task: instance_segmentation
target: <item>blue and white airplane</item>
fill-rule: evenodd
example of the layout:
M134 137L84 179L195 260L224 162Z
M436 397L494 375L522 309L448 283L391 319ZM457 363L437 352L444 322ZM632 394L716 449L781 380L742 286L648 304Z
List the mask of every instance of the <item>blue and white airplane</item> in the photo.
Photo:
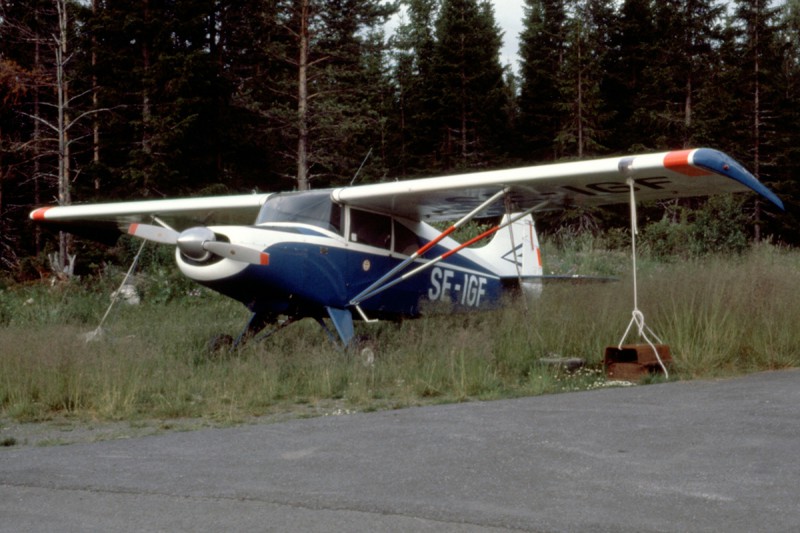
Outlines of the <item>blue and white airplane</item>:
M473 310L497 307L507 292L537 291L543 278L541 256L532 214L536 211L562 209L571 205L594 206L752 190L782 209L782 201L731 157L708 148L554 164L311 191L42 207L31 212L30 219L63 230L116 231L176 247L175 258L180 270L192 280L243 303L254 314L235 343L239 344L272 324L276 326L268 334L293 321L308 317L315 319L332 334L324 322L328 318L343 346L354 340L354 320L391 319L419 316L425 302L446 302L456 310ZM495 217L501 221L485 233L465 243L458 243L448 235L471 219ZM458 220L442 233L430 225L429 221ZM484 238L488 242L480 247L470 247Z

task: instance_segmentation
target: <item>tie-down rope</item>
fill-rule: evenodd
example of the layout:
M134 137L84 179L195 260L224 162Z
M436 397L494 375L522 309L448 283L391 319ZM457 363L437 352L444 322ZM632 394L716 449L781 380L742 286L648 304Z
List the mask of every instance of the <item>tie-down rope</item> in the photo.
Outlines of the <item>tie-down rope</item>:
M638 308L637 254L636 245L636 236L638 232L637 215L634 183L633 179L628 178L627 182L630 189L630 207L631 229L632 255L634 308L632 314L632 318L625 332L618 345L618 349L620 349L632 328L635 323L637 327L639 337L645 340L652 349L659 364L664 372L666 379L670 377L667 369L659 354L655 345L650 339L648 333L654 338L657 343L662 344L661 340L645 323L644 315Z
M112 309L118 300L123 288L127 283L137 265L143 250L147 242L144 238L130 266L117 290L112 293L110 303L106 311L96 329L84 336L87 343L98 339L102 332L102 328Z

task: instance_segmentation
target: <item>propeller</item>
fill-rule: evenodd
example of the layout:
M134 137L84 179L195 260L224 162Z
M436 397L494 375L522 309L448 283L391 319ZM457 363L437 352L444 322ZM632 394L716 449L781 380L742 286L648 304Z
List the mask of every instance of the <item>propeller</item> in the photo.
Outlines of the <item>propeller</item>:
M129 234L143 239L164 244L176 244L179 233L172 229L159 226L134 223L129 226L128 231Z
M269 265L269 254L256 249L241 245L218 241L213 231L205 227L195 227L187 229L181 232L155 225L134 223L129 226L128 233L133 236L159 243L176 245L182 254L196 261L201 262L207 261L212 254L225 258L257 265Z

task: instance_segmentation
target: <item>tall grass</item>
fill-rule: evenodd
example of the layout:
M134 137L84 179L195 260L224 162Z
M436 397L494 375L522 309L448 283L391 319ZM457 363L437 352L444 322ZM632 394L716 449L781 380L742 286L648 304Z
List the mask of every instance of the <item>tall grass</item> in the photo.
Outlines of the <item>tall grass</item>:
M358 349L344 354L333 347L313 321L296 323L265 342L251 344L232 354L209 354L206 343L216 333L236 334L249 315L239 304L206 292L168 299L152 298L137 306L120 306L110 317L104 335L88 344L82 336L95 328L106 307L111 284L18 287L0 292L0 413L21 420L43 420L59 415L105 420L148 418L203 417L219 424L271 413L311 415L338 410L372 410L430 403L511 397L602 386L601 360L605 346L616 345L630 320L633 301L629 271L617 253L596 269L623 273L621 283L547 285L539 298L526 303L517 299L499 311L467 314L444 314L400 323L358 324L357 332L376 354L374 363L365 362ZM675 379L724 376L800 365L800 329L795 327L800 308L796 295L800 286L800 254L765 246L742 255L669 262L643 261L639 276L639 305L649 325L673 351ZM584 357L590 370L570 375L541 363L542 357ZM584 260L593 265L599 259L586 252ZM583 256L571 251L579 262Z
M647 300L652 307L657 324L662 328L663 336L678 357L681 374L688 377L707 377L758 370L776 369L797 366L800 361L800 330L796 327L800 314L800 254L789 253L765 246L748 254L731 258L718 257L684 262L670 267L666 275L655 276L646 284Z

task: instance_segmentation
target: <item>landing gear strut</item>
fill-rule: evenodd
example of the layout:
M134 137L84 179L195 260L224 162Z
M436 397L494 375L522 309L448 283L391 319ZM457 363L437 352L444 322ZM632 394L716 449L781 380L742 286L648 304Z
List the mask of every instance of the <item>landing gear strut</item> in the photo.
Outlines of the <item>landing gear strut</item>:
M259 341L264 340L282 329L296 321L295 317L289 316L281 321L272 313L265 313L255 312L251 317L247 325L232 344L232 350L249 341ZM267 331L261 333L269 324L274 324L274 327Z

